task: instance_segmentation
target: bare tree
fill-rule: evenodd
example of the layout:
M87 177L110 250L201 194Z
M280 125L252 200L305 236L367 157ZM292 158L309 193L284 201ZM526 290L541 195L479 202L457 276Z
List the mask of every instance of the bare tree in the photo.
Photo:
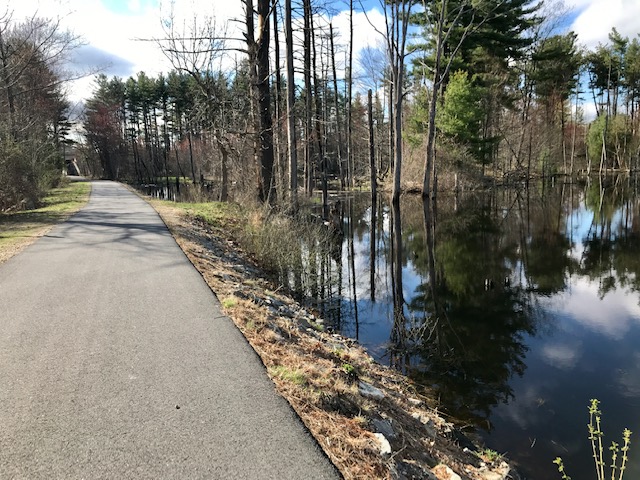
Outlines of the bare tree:
M305 190L308 195L312 194L314 186L314 173L312 137L313 137L313 115L312 90L311 65L311 24L313 20L310 0L303 0L304 39L303 44L304 55L303 59L305 98Z
M334 35L333 26L330 22L330 32L329 36L330 42L330 53L332 69L334 96L334 106L336 118L336 127L338 143L337 144L337 151L339 171L341 189L344 189L345 185L345 175L346 175L342 149L342 135L340 111L338 101L338 88L336 67L335 56L336 58L334 43Z
M297 178L297 167L296 126L294 114L295 94L295 80L294 76L293 51L292 14L291 0L285 0L285 27L287 78L287 125L289 168L289 183L291 203L294 209L297 207L297 191L298 187Z
M14 21L13 12L8 10L0 15L0 210L10 207L35 204L42 193L59 180L62 167L62 155L61 148L65 143L68 106L63 87L73 76L64 70L63 66L70 52L80 44L78 38L69 32L62 29L60 20L40 18L36 15L19 22Z
M162 22L164 33L164 38L155 40L176 71L187 73L195 81L204 97L206 105L201 105L200 116L205 117L214 98L213 83L213 72L221 72L223 59L228 50L226 28L219 26L214 17L194 15L188 23L184 20L181 25L175 14L175 5L171 3L171 9L167 17ZM231 148L230 143L227 139L224 124L208 117L207 122L211 128L213 139L220 152L222 161L221 168L221 199L226 199L226 193L228 189L228 153ZM186 128L189 147L189 154L193 183L197 182L192 143L192 135L193 125L187 120Z
M347 81L347 182L348 186L352 188L354 184L353 174L354 172L354 167L353 156L354 158L353 145L352 129L353 125L352 112L353 88L353 14L354 10L353 5L353 0L349 0L349 46L347 74L346 83Z

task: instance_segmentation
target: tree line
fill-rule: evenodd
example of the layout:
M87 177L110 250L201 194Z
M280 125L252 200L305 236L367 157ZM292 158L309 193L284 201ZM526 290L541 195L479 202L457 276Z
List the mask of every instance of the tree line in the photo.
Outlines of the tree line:
M0 211L17 208L28 208L36 205L44 192L60 180L65 147L69 142L68 135L71 125L68 119L70 105L65 95L64 84L69 77L62 67L67 56L77 44L77 38L63 29L58 21L39 18L35 16L19 21L15 20L11 12L7 11L0 15Z
M164 36L155 40L174 67L168 73L151 77L142 72L128 79L98 75L95 92L86 104L82 153L85 169L93 175L148 184L173 184L181 178L214 190L219 199L253 198L270 203L297 204L297 196L321 189L326 200L328 188L348 189L383 184L396 200L402 191L413 190L432 197L438 189L528 181L536 177L638 169L638 97L640 93L640 51L638 38L627 39L612 29L608 42L589 51L581 47L574 32L558 33L563 11L558 3L547 6L533 0L439 0L432 2L380 0L377 8L384 13L385 25L378 28L379 40L360 52L353 52L353 19L362 9L360 2L348 1L351 30L340 36L334 26L335 14L345 3L331 0L244 0L243 45L234 43L226 26L214 17L199 16L182 23L172 11L162 21ZM14 26L7 17L0 38L3 146L8 151L21 121L36 104L35 91L51 95L57 69L42 61L53 77L39 88L26 85L30 69L20 68L18 57L36 66L35 56L19 55L11 36L24 36L23 48L40 45L29 28ZM59 88L57 116L41 118L41 141L52 145L51 156L38 155L37 168L58 163L67 105ZM594 122L585 122L583 105L592 104L597 116ZM3 169L3 184L23 190ZM18 195L3 192L1 196L15 202Z

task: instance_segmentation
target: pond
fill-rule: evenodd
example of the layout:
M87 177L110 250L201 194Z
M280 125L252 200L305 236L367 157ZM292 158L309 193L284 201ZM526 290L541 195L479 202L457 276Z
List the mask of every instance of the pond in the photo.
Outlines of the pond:
M443 410L476 430L488 446L515 461L526 478L543 479L560 478L552 459L561 455L572 478L595 478L587 427L590 398L601 400L606 447L614 440L620 443L623 428L640 428L640 200L637 181L626 176L580 185L541 185L438 198L437 204L423 204L419 198L403 198L399 209L365 195L341 198L339 205L342 234L333 237L336 243L324 259L308 253L317 284L305 294L313 294L328 326L360 341L377 360L402 370L419 384L428 386L440 400ZM633 438L626 478L640 478L640 448Z

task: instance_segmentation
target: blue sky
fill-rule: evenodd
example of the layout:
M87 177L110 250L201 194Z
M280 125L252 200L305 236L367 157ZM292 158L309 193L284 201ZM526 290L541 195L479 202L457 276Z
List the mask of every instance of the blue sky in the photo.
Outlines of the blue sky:
M85 44L75 55L76 67L80 69L100 67L108 75L117 75L125 78L142 70L152 75L171 69L168 62L153 42L142 42L136 39L163 37L160 20L161 13L167 14L171 0L20 0L0 0L0 9L7 5L19 15L31 15L37 11L41 16L62 18L62 24L84 38ZM614 25L624 35L631 37L640 33L640 0L564 0L570 13L563 23L578 33L579 41L587 47L593 47L599 42L606 42L608 33ZM212 14L220 20L220 25L227 25L230 29L237 28L240 24L229 20L243 17L242 0L175 0L176 12L191 20L195 11L200 19ZM354 47L356 53L364 47L375 43L378 36L369 21L383 29L384 19L379 10L381 0L363 0L362 4L368 11L368 21L363 13L356 13ZM345 44L348 37L348 27L347 0L334 0L332 22L335 30L343 34L339 43ZM88 78L75 83L70 92L72 98L79 100L90 93L92 80ZM552 0L547 0L555 11L561 10ZM354 4L359 7L360 2L355 0Z

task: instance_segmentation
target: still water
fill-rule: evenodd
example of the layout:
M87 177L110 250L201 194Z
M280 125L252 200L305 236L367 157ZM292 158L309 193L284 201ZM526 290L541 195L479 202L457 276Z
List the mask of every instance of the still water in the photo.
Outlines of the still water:
M400 369L416 381L433 389L445 410L481 435L489 448L508 455L529 479L560 478L552 459L562 455L569 475L577 479L595 478L587 429L589 399L600 398L604 419L603 429L607 446L614 440L620 443L623 428L640 431L640 200L637 181L627 178L616 178L584 185L550 185L439 198L437 204L424 205L419 198L404 198L398 211L379 199L374 204L368 195L341 198L337 221L343 233L335 235L326 256L307 248L314 284L296 283L316 298L329 326L360 341L380 361ZM640 478L640 444L632 437L631 458L624 478Z

